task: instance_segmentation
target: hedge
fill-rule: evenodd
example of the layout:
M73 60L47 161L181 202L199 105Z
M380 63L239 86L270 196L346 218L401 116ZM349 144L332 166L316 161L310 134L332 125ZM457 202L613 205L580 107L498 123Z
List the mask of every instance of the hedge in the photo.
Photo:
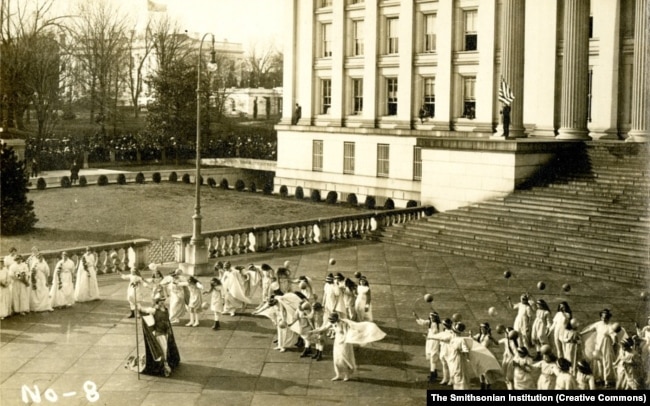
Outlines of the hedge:
M37 189L39 190L43 190L46 188L47 184L44 178L40 177L37 180Z
M358 206L358 200L356 194L352 193L348 194L348 195L346 200L348 204L356 206L357 204Z
M256 182L251 182L249 186L249 191L253 193L256 193L257 191L257 187L255 183Z
M190 175L186 173L182 175L182 182L186 184L189 184L190 182Z
M152 175L152 181L155 183L160 183L161 181L161 174L158 172L154 172Z
M367 196L365 200L365 204L366 208L371 210L376 208L376 200L374 196L369 196L371 195Z
M288 196L288 189L286 185L281 185L279 192L280 196L284 198Z
M338 200L338 196L337 192L333 191L329 191L326 197L326 203L329 204L336 204L337 200Z
M229 184L227 179L225 178L223 178L220 183L220 188L226 190L230 189L229 188Z
M212 188L215 188L216 186L216 180L212 177L208 177L207 182L208 186Z
M98 177L97 184L99 186L104 186L108 185L109 182L107 176L105 175L101 175Z
M266 182L263 188L263 193L267 195L271 195L273 192L273 185L274 184Z
M176 172L174 171L170 173L168 179L169 182L177 182L178 178L178 176Z
M239 191L243 191L245 188L245 184L243 180L239 179L238 179L235 184L235 190Z
M311 191L311 200L314 202L320 202L321 200L321 195L319 190L315 189Z
M87 185L87 178L83 175L81 175L79 179L79 186L83 187Z
M302 187L300 186L298 186L295 191L295 198L298 200L303 200L304 198L304 191Z
M393 210L395 207L394 201L390 198L389 198L385 201L384 205L384 209L391 210Z
M409 200L406 205L407 208L416 207L418 206L417 201L413 200Z
M71 186L71 181L69 177L67 176L63 176L60 181L60 184L62 188L70 188Z
M141 172L140 172L136 175L135 182L139 184L144 184L145 182L145 177L143 173Z

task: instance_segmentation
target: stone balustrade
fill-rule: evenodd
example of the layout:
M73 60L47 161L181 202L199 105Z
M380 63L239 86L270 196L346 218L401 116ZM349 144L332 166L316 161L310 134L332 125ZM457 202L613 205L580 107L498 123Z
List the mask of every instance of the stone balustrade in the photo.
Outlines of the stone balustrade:
M259 226L204 232L205 244L210 256L214 258L244 254L254 252L261 252L283 248L311 244L315 244L354 238L362 238L371 234L377 229L416 220L426 215L431 215L435 210L431 207L415 207L410 208L381 211L375 211L358 214L332 217L324 219L316 219ZM176 261L180 263L185 262L191 234L180 234L172 236L175 242Z
M105 274L129 270L129 262L134 263L136 267L142 267L149 263L147 256L147 248L150 244L150 240L144 239L137 239L133 240L88 246L95 254L97 259L97 266L98 274ZM54 250L41 250L39 251L44 257L49 266L51 271L53 271L57 263L61 258L61 253L65 251L73 261L76 268L81 257L86 250L86 246ZM23 253L22 256L27 260L32 253Z

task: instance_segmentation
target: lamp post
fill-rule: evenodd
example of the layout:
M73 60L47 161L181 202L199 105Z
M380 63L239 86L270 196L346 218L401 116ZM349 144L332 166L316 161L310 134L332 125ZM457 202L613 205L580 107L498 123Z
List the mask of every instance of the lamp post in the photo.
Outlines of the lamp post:
M207 33L201 39L198 56L197 69L197 85L196 92L197 96L196 131L196 167L195 190L195 202L194 213L192 217L193 225L193 231L189 247L190 251L187 258L186 267L190 274L200 274L202 268L207 266L208 261L207 254L201 234L201 220L202 222L200 199L201 173L200 175L201 157L201 81L202 49L204 41L209 34L212 38L211 60L208 64L208 69L212 71L216 70L215 52L214 45L215 39L213 34Z

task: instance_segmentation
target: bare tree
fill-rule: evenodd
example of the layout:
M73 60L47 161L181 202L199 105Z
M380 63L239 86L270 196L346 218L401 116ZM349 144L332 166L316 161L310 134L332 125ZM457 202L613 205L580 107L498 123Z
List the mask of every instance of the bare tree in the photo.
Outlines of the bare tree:
M269 88L281 85L282 73L282 55L272 43L259 44L254 42L250 47L245 60L248 77L246 85L249 87L262 87Z
M124 65L125 59L129 54L129 46L128 39L125 35L126 29L126 16L108 2L86 2L79 5L78 17L73 20L71 48L70 53L76 57L82 68L83 75L77 80L84 84L89 93L90 101L90 120L96 120L101 126L102 133L105 132L104 121L107 117L110 108L115 106L116 94L119 90L119 83L124 77Z
M139 98L142 93L144 80L143 69L154 48L154 41L150 34L151 34L150 26L151 22L148 22L144 35L138 36L135 29L131 29L129 38L130 58L128 58L128 79L127 83L134 111L134 117L139 117Z

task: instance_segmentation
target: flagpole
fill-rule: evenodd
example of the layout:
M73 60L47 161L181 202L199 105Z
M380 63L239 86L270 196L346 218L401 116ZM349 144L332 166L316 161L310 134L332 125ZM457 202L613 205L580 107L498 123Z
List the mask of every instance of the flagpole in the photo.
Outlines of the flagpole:
M140 365L139 350L138 327L138 314L139 312L137 298L137 284L134 284L134 292L135 310L136 314L135 315L135 326L136 348L136 363L138 380L140 380Z

